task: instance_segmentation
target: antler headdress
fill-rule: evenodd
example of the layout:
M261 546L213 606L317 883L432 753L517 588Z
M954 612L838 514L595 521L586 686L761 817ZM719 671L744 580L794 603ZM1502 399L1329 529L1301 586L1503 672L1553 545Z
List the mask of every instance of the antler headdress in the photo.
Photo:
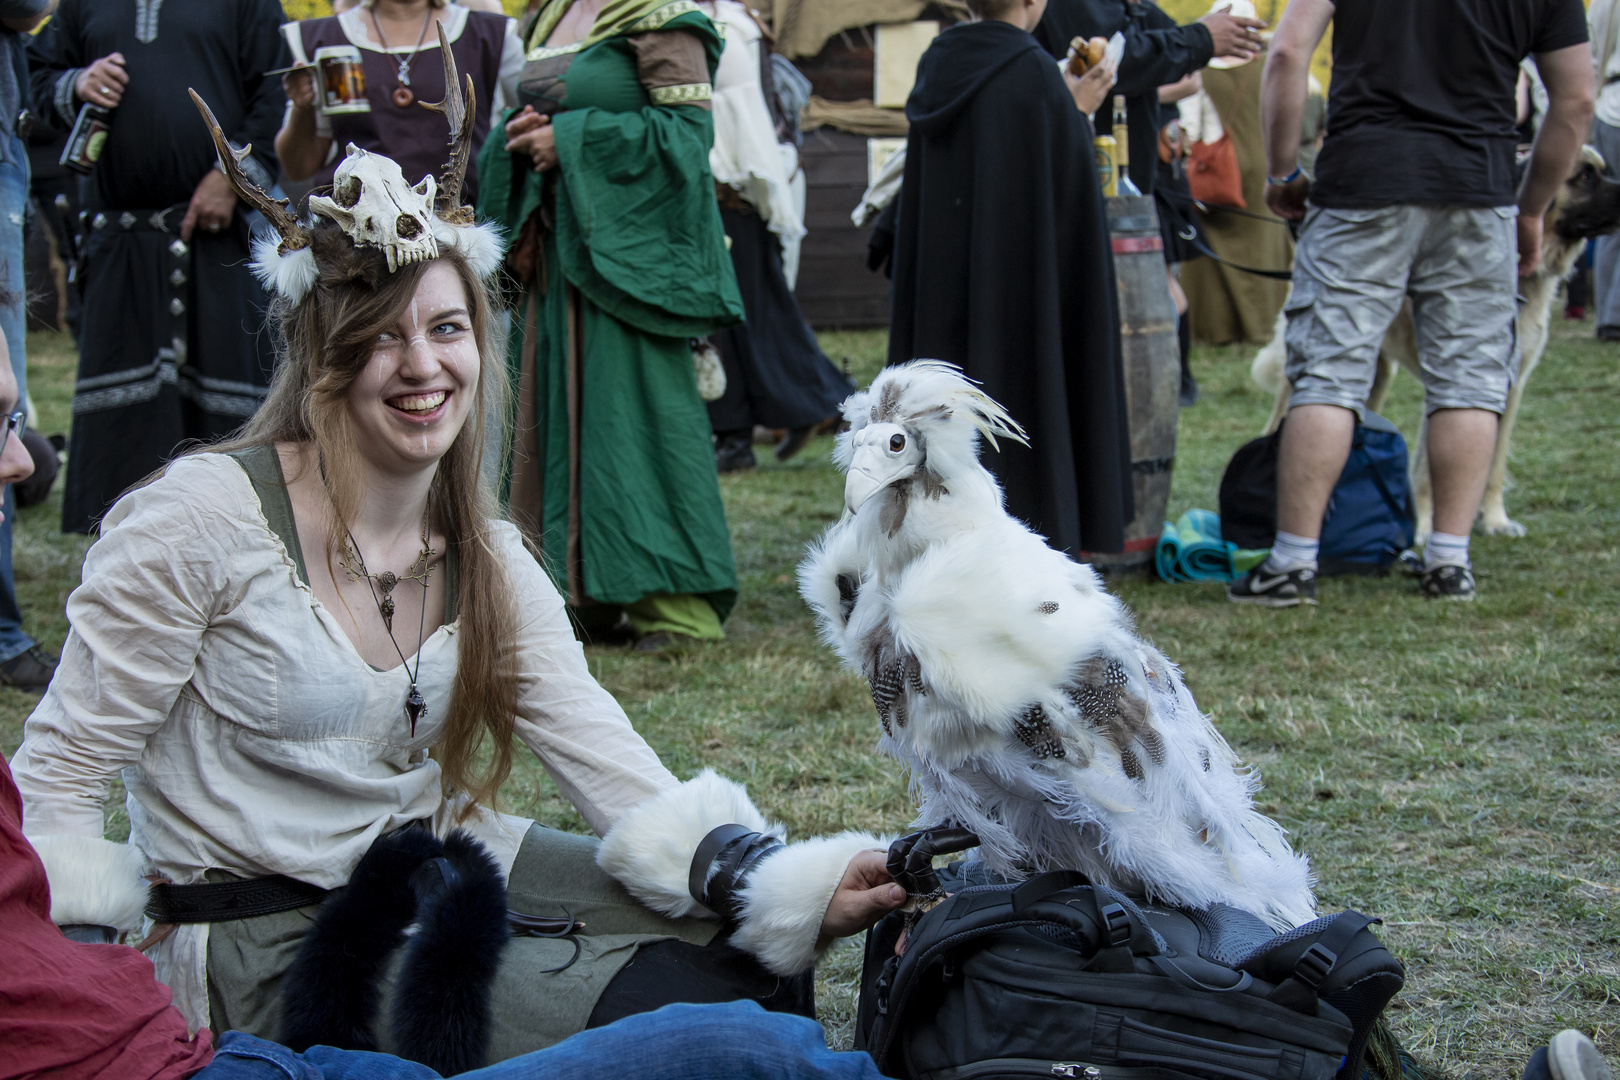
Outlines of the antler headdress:
M396 161L349 144L345 158L335 171L332 195L309 198L310 211L337 224L356 246L372 246L383 251L390 273L407 264L437 258L442 248L459 252L478 276L487 278L499 268L504 249L496 226L475 224L473 210L460 202L470 155L476 107L475 89L470 75L465 80L465 95L443 26L438 27L447 91L443 102L420 104L445 116L450 128L450 157L438 179L428 176L412 187L406 180ZM280 236L255 241L252 268L264 287L296 305L316 282L319 271L311 245L310 226L300 223L288 209L288 200L275 200L246 177L240 163L251 153L251 144L238 151L231 146L206 102L192 89L191 96L210 131L227 178L246 204L262 213Z

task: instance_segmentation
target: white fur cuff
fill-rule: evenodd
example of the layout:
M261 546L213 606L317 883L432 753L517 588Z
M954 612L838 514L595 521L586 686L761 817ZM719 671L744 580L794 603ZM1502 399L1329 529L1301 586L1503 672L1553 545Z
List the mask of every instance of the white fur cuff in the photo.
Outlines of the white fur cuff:
M709 832L723 824L740 824L751 830L782 837L783 827L768 823L741 786L707 769L688 782L660 793L623 815L603 838L595 861L648 907L670 917L716 917L691 897L688 887L690 866L698 845Z
M45 867L51 896L51 920L58 925L83 924L110 926L120 931L131 931L141 927L149 884L142 877L144 866L141 854L131 846L90 837L57 834L29 838Z
M769 971L780 976L791 976L811 969L824 949L817 948L826 911L850 861L863 850L886 850L886 842L869 834L848 831L839 835L796 843L760 861L747 879L740 898L741 919L732 943L757 957Z

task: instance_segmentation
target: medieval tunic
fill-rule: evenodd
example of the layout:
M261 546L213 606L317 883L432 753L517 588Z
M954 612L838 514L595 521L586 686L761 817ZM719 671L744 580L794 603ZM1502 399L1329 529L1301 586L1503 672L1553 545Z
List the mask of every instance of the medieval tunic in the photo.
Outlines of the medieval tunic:
M427 174L437 177L446 162L448 135L444 116L423 108L422 102L440 103L445 97L444 67L439 54L436 32L430 27L419 51L414 41L394 42L385 50L370 36L363 7L356 6L337 16L290 23L282 28L295 63L308 63L322 46L351 45L360 50L370 113L329 115L316 111L316 135L333 140L327 161L310 179L315 189L328 188L348 143L390 157L399 164L408 182L414 184ZM510 18L451 5L442 24L462 80L472 77L476 101L472 145L481 146L488 132L497 91L514 92L523 52ZM412 103L399 106L391 96L399 84L399 64L407 58ZM477 192L476 167L469 164L462 196L471 203Z
M736 576L714 463L708 414L698 395L689 340L742 319L742 307L719 219L708 158L712 137L711 80L722 46L712 24L691 1L625 0L607 6L584 41L556 49L543 44L569 0L560 0L543 10L531 36L518 103L552 115L559 166L537 175L527 157L509 154L497 123L480 157L479 218L502 222L515 244L508 263L526 288L515 312L510 369L519 397L508 497L512 518L535 537L570 603L623 605L702 596L722 618L736 600Z
M418 684L428 706L413 737L402 706L410 680L403 666L379 671L363 661L334 615L312 593L274 453L267 460L203 454L179 460L157 481L124 497L110 511L66 607L71 628L56 677L29 720L11 768L24 797L27 834L101 837L109 782L121 771L128 793L130 839L159 875L180 884L281 874L327 889L342 886L375 838L408 822L429 819L443 836L461 803L447 798L428 750L442 735L456 674L458 624L452 615L419 646ZM706 942L714 925L664 920L638 905L593 867L589 841L534 827L525 819L480 812L467 826L496 856L518 909L554 915L561 888L582 890L562 902L591 923L578 964L550 978L538 973L569 959L568 943L515 939L496 981L493 1059L534 1049L583 1028L599 992L643 941L677 935ZM492 523L491 533L521 619L513 645L519 673L516 731L593 830L604 833L623 812L676 783L615 702L591 677L556 590L508 523ZM182 926L149 953L192 1027L237 1028L273 1040L279 1033L277 983L313 916L308 908L252 919ZM429 587L448 587L449 567ZM246 470L261 470L258 489Z
M769 68L769 53L751 16L737 0L720 0L712 6L716 23L724 29L724 51L715 77L714 104L715 143L709 158L721 196L721 216L746 314L745 323L718 331L713 338L727 375L725 395L708 405L715 432L750 431L756 423L771 428L794 428L814 424L836 415L841 401L855 390L852 381L837 370L821 350L783 273L782 244L800 239L805 229L794 203L789 178L799 165L793 143L781 144L767 104L762 72Z
M896 234L889 363L932 357L958 364L1029 431L1030 448L1003 440L999 452L986 445L983 459L1005 489L1007 510L1068 554L1120 551L1133 502L1114 271L1088 121L1077 109L1054 62L1029 34L1005 22L959 24L943 32L924 54L906 111L911 122Z
M189 87L205 98L232 144L254 147L243 167L252 179L269 189L277 170L272 143L285 100L278 78L262 74L286 64L278 28L284 17L277 0L65 0L32 49L34 98L66 130L81 106L72 89L79 70L114 51L124 55L129 80L98 163L83 185L87 260L83 286L83 324L63 506L63 530L86 533L121 492L161 466L184 440L217 438L239 427L261 403L273 364L272 346L264 327L265 296L248 269L250 234L246 207L239 203L232 224L216 234L197 228L188 244L178 236L192 193L217 160L212 139L186 93Z

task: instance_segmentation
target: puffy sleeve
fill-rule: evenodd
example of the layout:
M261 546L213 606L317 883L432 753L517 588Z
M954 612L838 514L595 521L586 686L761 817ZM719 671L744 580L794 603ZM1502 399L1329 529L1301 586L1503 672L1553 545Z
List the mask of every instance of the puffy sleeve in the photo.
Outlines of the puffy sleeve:
M245 482L224 471L241 469L229 459L207 456L180 459L162 478L123 497L108 513L100 538L85 557L81 582L66 602L70 630L56 675L28 721L10 768L24 799L26 831L31 836L61 834L101 838L104 806L112 776L139 760L149 736L164 723L182 689L191 678L208 623L233 602L231 546L243 523L235 514Z
M788 241L804 236L805 230L791 192L789 170L780 147L761 75L761 35L740 5L726 4L720 7L725 29L725 46L715 78L713 94L714 142L709 161L716 181L733 186L756 210L772 232Z
M627 39L647 104L639 109L612 111L597 107L570 108L553 117L559 163L557 238L560 257L568 280L612 316L644 332L667 336L699 336L742 319L742 305L717 208L708 156L713 137L711 74L719 56L719 40L708 20L694 14L677 18L660 30ZM611 41L595 48L616 47Z
M551 580L523 546L514 526L498 525L498 546L511 578L520 618L517 640L519 699L516 727L519 738L530 747L564 794L599 835L605 833L623 813L678 783L632 726L619 704L591 677L581 645L575 637L562 600Z

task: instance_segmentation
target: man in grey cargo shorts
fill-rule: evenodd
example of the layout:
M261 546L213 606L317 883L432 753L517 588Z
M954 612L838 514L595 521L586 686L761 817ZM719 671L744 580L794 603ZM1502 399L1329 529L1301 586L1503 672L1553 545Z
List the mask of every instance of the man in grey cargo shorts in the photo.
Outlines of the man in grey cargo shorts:
M1278 533L1271 555L1228 591L1232 601L1276 607L1314 604L1321 521L1344 464L1373 379L1380 343L1405 298L1411 298L1428 420L1428 452L1435 506L1434 529L1425 548L1421 593L1433 599L1472 600L1476 592L1467 543L1486 482L1499 419L1519 364L1515 322L1517 277L1532 272L1540 259L1543 216L1575 160L1592 117L1595 89L1582 0L1292 0L1278 24L1263 77L1261 102L1268 161L1267 205L1281 217L1303 221L1286 315L1287 376L1293 388L1278 457ZM1301 173L1297 155L1310 58L1330 22L1333 26L1333 71L1326 136L1313 180ZM1522 183L1515 183L1515 87L1520 60L1533 54L1551 100Z

